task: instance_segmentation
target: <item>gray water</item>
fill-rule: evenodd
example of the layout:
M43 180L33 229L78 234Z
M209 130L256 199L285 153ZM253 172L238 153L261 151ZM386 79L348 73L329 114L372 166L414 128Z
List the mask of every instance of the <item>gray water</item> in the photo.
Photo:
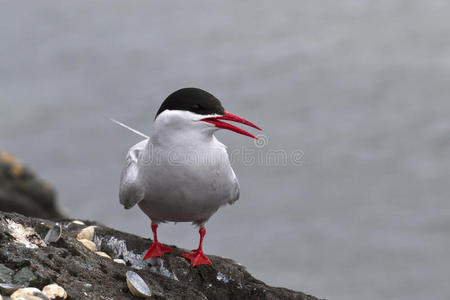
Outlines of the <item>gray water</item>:
M251 273L270 284L288 287L331 299L446 299L450 296L449 271L450 235L449 175L450 165L450 5L448 1L353 1L203 1L54 1L0 1L0 148L12 152L56 187L62 209L72 217L97 220L115 228L150 237L149 221L137 208L126 212L118 203L118 178L126 152L139 138L107 120L111 116L148 133L157 108L167 95L180 87L193 86L204 88L220 98L228 110L245 117L264 128L264 148L247 138L228 132L220 132L217 137L238 153L232 163L241 183L241 199L234 205L223 208L208 222L205 249L207 253L229 257L246 266ZM198 240L197 231L188 224L160 225L160 240L186 248L195 248ZM268 161L266 155L276 150L277 155L303 154L296 160ZM253 161L242 156L242 150L264 158Z

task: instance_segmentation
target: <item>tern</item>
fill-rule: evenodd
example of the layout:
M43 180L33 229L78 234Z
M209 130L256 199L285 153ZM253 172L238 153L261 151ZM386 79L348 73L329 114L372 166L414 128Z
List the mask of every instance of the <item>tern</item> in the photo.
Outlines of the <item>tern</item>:
M258 126L224 109L220 101L210 93L198 88L183 88L172 93L166 98L157 112L152 127L152 133L148 136L119 122L114 121L145 138L145 139L131 147L126 156L126 162L121 174L119 194L120 202L127 210L136 205L150 218L153 235L153 243L144 256L144 260L154 257L160 257L174 249L163 246L158 240L157 235L158 224L166 222L191 222L199 227L200 240L198 248L182 256L190 261L192 266L212 264L203 251L203 240L206 233L205 224L218 209L227 204L233 204L239 197L239 183L230 163L225 145L218 141L214 134L218 129L225 129L257 139L254 135L224 121L236 122L261 130Z

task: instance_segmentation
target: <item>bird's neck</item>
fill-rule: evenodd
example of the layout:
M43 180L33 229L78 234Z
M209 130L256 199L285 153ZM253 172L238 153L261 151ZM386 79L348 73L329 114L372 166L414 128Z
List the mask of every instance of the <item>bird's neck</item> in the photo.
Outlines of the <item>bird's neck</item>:
M165 148L170 147L200 147L205 146L216 141L212 131L194 127L161 126L155 126L152 131L151 140L153 145L160 146Z

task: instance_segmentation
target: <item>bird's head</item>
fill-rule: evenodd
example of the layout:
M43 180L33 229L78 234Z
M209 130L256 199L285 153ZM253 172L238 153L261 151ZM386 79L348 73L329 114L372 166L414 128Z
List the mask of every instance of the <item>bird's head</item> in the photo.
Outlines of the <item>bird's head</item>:
M190 130L201 132L212 133L219 129L225 129L257 139L254 135L240 128L223 121L230 121L239 123L261 130L258 126L240 117L225 110L219 100L211 94L203 90L196 88L184 88L174 92L165 99L157 113L155 119L155 124L162 130L171 128L181 133Z

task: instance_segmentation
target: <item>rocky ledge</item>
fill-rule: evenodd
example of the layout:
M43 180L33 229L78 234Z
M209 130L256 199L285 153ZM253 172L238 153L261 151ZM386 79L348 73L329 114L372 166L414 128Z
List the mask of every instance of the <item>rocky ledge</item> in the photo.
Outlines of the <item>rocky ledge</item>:
M95 223L67 220L57 222L24 216L19 214L0 212L0 293L5 296L12 293L11 284L15 287L35 287L42 290L48 284L56 283L65 289L69 299L140 299L131 294L126 282L126 273L131 270L139 274L146 281L154 299L318 299L303 293L281 288L271 287L251 276L244 267L226 258L210 255L213 266L199 266L192 268L187 260L179 256L187 250L168 245L176 250L166 254L163 259L142 260L143 255L151 243L151 240L115 230ZM82 238L92 241L95 246L90 249L80 241L79 233L86 227L93 229L93 235ZM55 237L49 239L48 231L58 229Z
M169 244L175 251L165 254L164 258L143 261L143 255L153 241L125 233L88 221L77 221L66 219L58 212L53 188L35 176L32 171L23 166L11 155L0 151L0 299L21 299L32 300L47 299L49 287L62 289L63 298L49 297L53 299L127 300L125 299L140 299L132 294L126 279L137 278L136 282L144 282L154 299L318 299L303 293L281 288L271 287L251 276L244 267L226 258L208 255L213 265L192 268L187 260L179 256L188 251ZM25 296L28 291L36 296ZM20 289L30 287L35 289Z
M12 155L4 151L0 151L0 211L13 212L17 212L29 216L56 220L64 217L57 208L55 192L51 185L39 179L29 168L25 167Z

